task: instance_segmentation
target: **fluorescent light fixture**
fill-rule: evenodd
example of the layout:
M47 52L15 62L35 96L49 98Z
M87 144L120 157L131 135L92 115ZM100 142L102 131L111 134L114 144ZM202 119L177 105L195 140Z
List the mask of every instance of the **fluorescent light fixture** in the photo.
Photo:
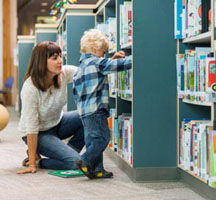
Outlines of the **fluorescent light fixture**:
M47 12L46 11L46 9L41 9L40 11L43 13Z
M43 7L48 6L48 3L47 2L43 2L42 1L41 6L45 6Z

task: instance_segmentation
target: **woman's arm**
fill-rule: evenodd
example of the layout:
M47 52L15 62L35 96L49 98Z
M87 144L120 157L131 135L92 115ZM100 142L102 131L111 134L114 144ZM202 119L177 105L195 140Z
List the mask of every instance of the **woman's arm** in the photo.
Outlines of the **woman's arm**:
M68 83L73 82L73 77L76 72L78 68L76 66L72 65L64 65L63 68L63 77L64 75Z
M37 171L36 160L36 151L37 147L38 135L36 134L27 134L27 141L28 149L29 163L28 167L24 169L17 172L17 174L34 173L38 172Z
M17 173L19 174L30 173L34 173L37 171L36 168L36 152L38 139L39 125L39 96L38 91L29 81L24 83L21 93L22 107L21 118L22 118L25 125L25 129L27 137L28 152L29 160L28 166L26 169L18 171Z
M36 134L27 134L27 143L28 147L29 161L29 166L36 166L36 153L37 145L38 135Z

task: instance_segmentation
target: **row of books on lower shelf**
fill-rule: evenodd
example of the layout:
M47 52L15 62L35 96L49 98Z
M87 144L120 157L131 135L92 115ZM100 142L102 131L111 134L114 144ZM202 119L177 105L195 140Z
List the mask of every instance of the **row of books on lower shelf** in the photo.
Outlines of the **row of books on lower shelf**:
M110 115L108 119L108 122L111 133L111 138L109 146L111 148L121 156L125 160L126 160L131 166L133 162L132 155L132 119L131 114L125 113L117 117L116 116L116 109L110 109Z
M213 101L214 99L209 98L208 95L216 92L216 61L214 57L212 57L211 50L209 47L198 47L194 49L186 49L184 54L177 54L176 58L177 78L177 86L178 96L183 99L186 94L187 99L203 102ZM190 95L190 97L187 96Z
M118 92L118 96L124 99L131 101L132 99L132 84L133 86L132 77L132 70L125 70L127 71L123 71L116 73L110 74L108 75L109 89L109 95L112 96L117 96L117 94ZM117 78L118 80L118 85L117 82Z
M213 130L212 123L209 119L184 119L182 122L182 127L180 128L179 141L179 163L180 167L197 177L208 183L210 187L216 188L216 130Z

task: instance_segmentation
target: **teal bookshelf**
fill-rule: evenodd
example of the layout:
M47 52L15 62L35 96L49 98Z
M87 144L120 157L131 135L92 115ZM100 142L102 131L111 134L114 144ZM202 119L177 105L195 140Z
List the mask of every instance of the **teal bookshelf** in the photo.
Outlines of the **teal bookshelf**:
M30 59L32 51L35 45L36 44L43 41L51 41L56 42L57 36L57 25L53 24L36 24L35 27L35 36L19 36L17 37L18 41L19 62L19 76L18 81L19 87L18 85L19 93L19 97L22 87L23 83L23 79L27 69L28 63ZM21 111L21 102L19 98L19 111Z
M200 119L202 118L211 120L212 126L215 124L215 117L216 113L215 106L215 102L207 101L208 102L203 102L189 98L186 92L180 96L185 96L183 97L177 96L177 144L179 149L180 143L180 127L182 127L181 122L185 119ZM176 54L184 54L186 49L194 49L197 47L211 47L211 52L215 54L215 40L216 40L214 23L215 19L214 17L215 13L211 11L211 19L213 19L211 23L211 27L209 31L198 33L200 34L195 34L188 31L186 38L182 39L178 39L176 44L177 49ZM180 175L180 179L192 186L195 191L211 199L215 199L216 193L215 188L210 187L208 177L207 179L201 178L201 176L194 174L193 169L191 170L185 169L183 165L185 165L180 162L180 158L179 151L178 149L177 156L178 154L177 161L177 168ZM210 0L211 10L215 10L215 0ZM195 96L197 95L195 90ZM186 91L187 93L187 88Z
M172 16L174 15L173 4L169 1L161 1L154 0L142 2L133 1L133 31L133 43L132 47L133 59L133 95L134 147L134 167L137 168L154 167L156 171L161 169L167 169L168 177L171 169L175 170L176 166L177 147L176 128L176 87L174 83L176 83L176 78L170 74L175 74L175 55L176 45L173 36L173 27L174 21Z
M125 0L110 0L101 5L96 13L96 18L98 18L97 13L101 18L101 10L104 10L104 22L110 17L116 17L117 21L117 51L122 50L128 55L133 55L133 84L132 99L125 99L118 95L112 103L117 111L117 116L126 113L131 113L133 121L133 134L132 139L133 143L132 150L133 163L131 164L115 151L110 148L107 149L107 153L111 156L121 169L123 169L130 178L135 181L164 180L171 180L179 178L179 173L177 167L177 137L176 132L177 128L176 123L177 117L175 112L177 108L176 101L176 78L170 74L175 74L175 59L176 43L173 37L174 24L173 15L174 15L173 6L169 1L165 2L160 2L155 0L151 1L136 1L132 0L133 24L133 40L132 44L120 45L120 5L124 4ZM157 22L160 18L160 23Z
M21 110L21 103L20 94L23 84L24 79L24 75L25 75L30 58L32 50L34 46L35 42L35 37L33 36L19 36L17 37L18 49L19 60L18 63L18 82L19 100L19 113Z
M177 136L176 132L177 128L177 116L175 111L177 110L176 97L176 77L172 74L175 74L175 62L176 42L173 38L174 32L174 15L173 4L168 0L161 2L155 0L149 1L136 1L132 0L133 22L133 40L132 44L120 45L120 5L124 3L124 0L106 0L93 7L70 6L70 8L66 8L60 20L58 28L58 32L60 39L63 31L66 35L65 43L67 47L67 51L65 54L64 64L78 65L79 58L80 40L84 31L94 27L98 23L105 22L110 17L116 17L117 21L117 50L124 50L127 55L133 55L133 98L130 100L119 97L120 96L112 97L111 107L117 109L117 116L126 113L131 113L133 121L133 143L132 150L133 164L129 163L120 155L111 149L107 148L107 153L115 160L119 167L124 170L129 177L134 181L167 180L179 179L180 175L177 166ZM74 105L72 105L72 88L69 84L68 91L68 110L74 109ZM108 58L112 56L114 52L107 54Z
M36 44L44 41L49 41L56 42L57 38L57 25L55 24L36 24L35 27L35 40Z
M174 1L164 0L139 1L131 0L132 6L132 19L133 23L132 36L132 43L122 45L120 41L121 26L120 23L120 8L127 0L101 0L95 5L75 5L67 7L62 15L56 28L57 32L56 36L40 30L36 32L36 41L52 40L58 42L62 49L63 59L64 64L68 64L78 66L80 55L80 40L84 31L94 27L100 23L105 23L109 17L116 17L116 27L117 51L122 50L128 55L132 55L133 59L132 80L132 99L123 98L119 95L110 97L110 107L116 109L116 117L125 113L130 113L132 117L132 163L130 163L121 155L113 149L108 147L106 152L127 175L134 181L181 180L191 185L194 190L212 199L215 199L215 189L209 187L205 181L185 170L178 164L179 156L179 129L184 118L210 118L214 123L216 114L215 103L199 104L181 100L177 97L176 84L176 53L182 53L188 48L203 47L207 45L212 47L212 52L215 52L214 44L216 28L212 26L211 31L189 38L182 40L174 40ZM72 90L72 84L68 84L68 111L76 109L73 99ZM24 54L22 62L21 53L19 62L24 63L30 56ZM112 57L115 51L106 54L107 57ZM19 42L20 47L24 48L23 44ZM32 43L28 48L34 48ZM213 6L213 0L211 0L211 5ZM53 29L52 33L56 33Z
M95 16L93 12L94 7L90 6L86 8L82 6L76 5L72 6L66 8L60 19L58 27L58 40L57 40L64 51L63 52L63 60L65 65L73 65L78 66L79 64L80 52L80 40L85 30L87 30L94 27L95 21ZM67 91L67 111L76 110L76 106L73 97L72 87L72 83L68 84Z

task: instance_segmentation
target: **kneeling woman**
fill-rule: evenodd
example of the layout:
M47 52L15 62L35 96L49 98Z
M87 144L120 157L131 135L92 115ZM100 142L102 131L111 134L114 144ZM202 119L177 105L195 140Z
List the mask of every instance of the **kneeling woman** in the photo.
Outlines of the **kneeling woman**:
M66 103L66 92L67 84L73 80L73 77L78 67L73 66L62 66L61 49L55 42L42 42L36 45L32 53L28 68L24 78L24 83L21 92L21 101L22 105L21 116L19 124L19 130L23 135L23 139L28 146L28 158L24 160L23 164L26 168L17 172L18 174L31 173L35 173L38 168L52 169L57 170L76 169L75 161L79 158L79 153L84 145L84 138L82 122L81 122L80 117L76 111L73 111L64 113L63 108ZM67 144L61 140L72 137ZM45 158L41 158L40 155L45 156Z

